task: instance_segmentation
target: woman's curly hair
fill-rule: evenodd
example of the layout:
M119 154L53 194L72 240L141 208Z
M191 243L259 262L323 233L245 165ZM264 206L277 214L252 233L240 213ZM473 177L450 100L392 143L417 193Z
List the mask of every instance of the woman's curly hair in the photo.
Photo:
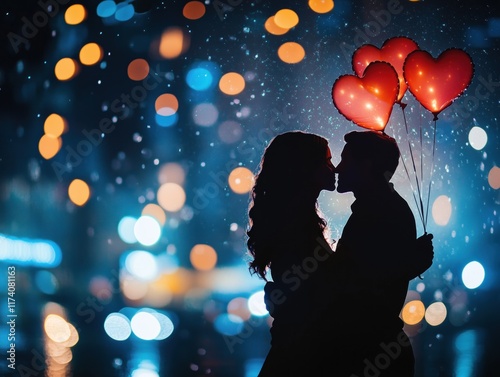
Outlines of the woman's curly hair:
M251 202L249 208L249 224L247 245L250 258L249 269L252 274L256 273L266 281L266 271L271 265L275 251L288 245L293 245L298 241L316 240L318 236L324 237L327 230L326 221L320 216L317 204L317 197L318 193L313 181L317 170L325 160L328 144L326 139L314 134L297 131L293 131L278 135L271 142L264 152L251 194Z

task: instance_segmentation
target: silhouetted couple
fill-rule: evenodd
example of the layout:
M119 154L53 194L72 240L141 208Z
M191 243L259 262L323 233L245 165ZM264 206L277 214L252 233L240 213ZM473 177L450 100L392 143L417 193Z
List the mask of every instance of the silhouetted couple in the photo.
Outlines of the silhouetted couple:
M250 270L265 279L268 268L272 279L265 286L266 304L273 318L271 347L259 376L324 376L371 377L388 376L407 377L414 375L414 358L410 341L403 330L403 323L399 317L406 295L409 281L429 268L433 258L432 235L426 235L417 239L415 220L409 207L389 182L397 167L400 154L395 140L384 134L372 131L347 133L339 165L335 168L331 161L331 153L326 139L313 134L296 131L276 136L265 151L254 185L249 213L248 249L251 256ZM356 199L351 207L352 213L344 228L336 249L332 250L327 225L317 206L317 198L322 190L334 191L338 173L338 193L353 192Z

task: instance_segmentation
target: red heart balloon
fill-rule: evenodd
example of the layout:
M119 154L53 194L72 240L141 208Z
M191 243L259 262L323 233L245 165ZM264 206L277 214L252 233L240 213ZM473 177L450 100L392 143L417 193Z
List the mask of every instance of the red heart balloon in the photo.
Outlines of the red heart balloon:
M460 49L447 49L436 60L427 52L422 50L418 50L409 54L404 64L404 76L410 91L421 104L437 118L437 114L450 105L457 97L463 93L470 83L472 79L474 69L472 60L466 52Z
M352 66L355 73L360 77L363 75L366 68L369 64L375 61L384 61L390 63L397 72L399 80L399 91L396 102L400 102L407 88L403 73L403 65L408 54L418 49L419 48L416 42L411 39L404 37L395 37L385 41L380 49L370 44L363 45L354 52L352 59Z
M394 68L388 62L374 62L369 64L361 78L353 75L344 75L339 77L332 86L332 99L339 112L349 120L364 128L374 130L383 131L386 126L399 91L399 82L397 74Z

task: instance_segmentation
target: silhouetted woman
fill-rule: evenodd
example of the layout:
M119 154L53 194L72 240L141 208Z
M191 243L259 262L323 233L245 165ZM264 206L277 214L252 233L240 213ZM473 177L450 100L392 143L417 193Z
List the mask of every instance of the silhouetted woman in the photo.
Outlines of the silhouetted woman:
M303 334L317 308L318 298L314 296L320 292L319 265L330 257L332 253L326 222L320 215L317 204L318 195L323 190L333 191L335 187L335 174L330 151L326 139L313 134L296 131L282 134L275 137L265 151L252 193L252 201L249 212L250 228L248 232L248 249L253 259L250 263L250 270L267 281L266 273L269 268L273 283L266 284L266 303L273 317L271 349L259 376L278 376L307 375L309 358L306 354L309 347L304 342Z

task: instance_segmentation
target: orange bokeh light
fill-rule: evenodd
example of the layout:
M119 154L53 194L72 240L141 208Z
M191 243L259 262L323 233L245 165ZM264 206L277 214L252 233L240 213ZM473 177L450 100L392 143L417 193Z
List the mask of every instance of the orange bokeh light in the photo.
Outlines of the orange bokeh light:
M248 169L244 167L237 167L229 173L228 182L230 187L235 193L240 194L245 194L251 191L254 184L254 176L252 172Z
M309 0L308 4L309 6L314 12L322 14L326 13L330 11L334 8L334 1L332 0Z
M295 42L286 42L279 47L278 51L278 55L281 60L286 63L293 64L297 63L303 60L305 56L305 51L303 47L299 44Z
M84 65L93 65L98 63L102 59L103 55L103 50L98 44L94 43L88 43L81 48L79 55L80 62Z
M414 300L405 304L401 312L401 316L404 322L409 325L415 325L419 323L423 320L425 313L425 307L421 300Z
M68 194L71 201L75 204L79 206L83 206L87 202L90 197L90 189L87 183L82 180L78 179L74 179L70 184L68 188Z
M44 123L44 132L49 136L56 138L62 135L67 129L67 124L64 118L58 114L54 113L49 115L46 119Z
M39 151L42 157L47 160L53 158L59 151L61 149L62 143L61 139L59 137L55 137L47 134L44 134L41 138L38 145Z
M162 207L158 205L153 203L148 203L143 209L141 213L142 216L150 216L157 220L159 224L163 226L165 224L166 220L166 215Z
M264 26L267 31L271 34L276 35L281 35L286 34L289 30L290 29L279 27L281 26L276 25L274 18L274 16L270 16L266 21Z
M136 81L140 81L144 79L148 76L150 69L148 62L143 59L139 58L134 60L129 63L127 71L128 77L132 80Z
M188 50L190 42L189 35L185 33L181 28L175 27L171 27L164 31L162 34L159 47L159 52L161 56L167 59L172 59L176 58Z
M155 109L158 114L164 116L169 116L174 114L177 112L179 104L176 96L170 93L166 93L161 95L156 99L155 104Z
M222 92L229 95L235 95L240 93L244 90L245 86L245 81L243 77L239 74L235 72L231 72L224 74L221 78L219 82L219 87Z
M298 16L296 12L290 9L281 9L276 13L274 17L274 21L277 26L281 28L288 29L290 29L294 27L298 24L299 20Z
M87 15L87 14L86 10L83 5L79 4L74 4L69 7L66 11L64 17L66 23L70 25L75 25L79 24L84 21Z
M54 71L57 79L63 81L69 80L75 76L78 72L78 67L76 61L70 58L62 58L56 63Z
M198 1L191 1L187 3L186 3L183 9L183 15L188 19L193 20L200 19L204 15L206 11L205 6L202 2Z
M201 271L207 271L212 269L215 267L217 260L217 254L214 248L208 245L204 244L196 244L192 249L190 253L190 260L194 268Z

